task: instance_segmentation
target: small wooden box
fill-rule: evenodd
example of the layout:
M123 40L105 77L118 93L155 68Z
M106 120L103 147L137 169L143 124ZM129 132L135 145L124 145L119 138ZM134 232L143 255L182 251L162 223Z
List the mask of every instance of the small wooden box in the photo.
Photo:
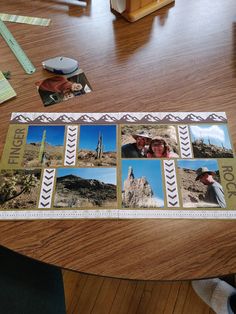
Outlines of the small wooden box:
M128 21L133 22L157 10L175 1L176 0L126 0L126 7L125 12L121 13Z

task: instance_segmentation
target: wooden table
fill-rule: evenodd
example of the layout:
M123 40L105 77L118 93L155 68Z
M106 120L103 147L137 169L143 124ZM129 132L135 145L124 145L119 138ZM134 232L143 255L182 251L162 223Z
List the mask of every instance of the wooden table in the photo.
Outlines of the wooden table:
M235 146L236 140L235 115L236 85L236 0L177 0L174 6L168 6L132 24L110 12L109 1L100 0L92 1L85 7L54 0L12 1L3 0L0 5L0 12L23 15L52 18L51 26L47 27L8 23L7 25L37 68L36 74L26 75L4 41L0 39L0 69L4 71L11 70L12 76L11 83L18 95L16 99L7 102L0 107L0 150L2 151L5 142L10 114L15 111L62 112L170 111L226 111L229 119L230 130ZM236 221L178 220L144 220L131 220L9 221L0 221L0 244L21 253L51 264L81 272L122 278L156 280L185 279L216 276L236 272ZM43 60L58 55L64 55L78 59L94 90L94 92L48 108L43 106L35 88L35 82L49 75L40 67Z

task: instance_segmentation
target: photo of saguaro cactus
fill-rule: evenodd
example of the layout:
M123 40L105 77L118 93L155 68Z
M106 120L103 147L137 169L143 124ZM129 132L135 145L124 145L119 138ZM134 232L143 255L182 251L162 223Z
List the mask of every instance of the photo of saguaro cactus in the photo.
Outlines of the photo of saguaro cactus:
M23 165L25 167L49 167L58 166L62 165L63 157L64 134L65 130L65 126L29 126L27 135Z
M116 125L96 125L92 126L84 125L80 127L79 147L78 156L78 166L87 166L91 167L98 166L105 166L103 167L112 166L116 165Z

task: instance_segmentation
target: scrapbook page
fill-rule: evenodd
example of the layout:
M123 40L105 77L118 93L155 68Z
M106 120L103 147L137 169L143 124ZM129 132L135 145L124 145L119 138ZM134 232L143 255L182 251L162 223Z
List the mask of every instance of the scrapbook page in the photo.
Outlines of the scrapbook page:
M167 218L236 219L236 202L235 155L225 113L221 112L170 113L146 112L139 113L13 113L11 119L0 167L0 219L45 219L110 218Z

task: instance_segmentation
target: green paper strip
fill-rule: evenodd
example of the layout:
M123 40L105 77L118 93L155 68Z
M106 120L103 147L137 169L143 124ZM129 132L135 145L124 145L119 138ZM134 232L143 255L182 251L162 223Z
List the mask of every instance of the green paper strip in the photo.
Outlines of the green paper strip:
M3 13L0 13L0 19L3 21L14 22L18 23L22 23L26 24L44 26L48 26L51 20L50 19L34 17L23 16L7 14Z
M16 94L14 90L11 86L10 84L4 76L2 72L0 70L0 103L2 103L16 96Z

